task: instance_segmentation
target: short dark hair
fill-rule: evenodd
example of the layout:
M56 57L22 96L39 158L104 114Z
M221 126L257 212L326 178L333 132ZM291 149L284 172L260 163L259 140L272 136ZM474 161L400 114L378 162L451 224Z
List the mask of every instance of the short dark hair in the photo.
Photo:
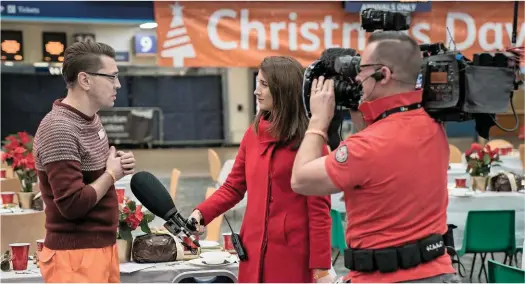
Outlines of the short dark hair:
M375 63L383 64L392 69L392 71L400 82L405 83L415 84L423 63L419 46L416 41L409 36L402 32L392 31L380 31L372 34L367 42L370 44L376 42L376 48L371 56Z
M115 58L115 50L107 44L95 42L77 42L65 49L64 56L64 60L62 68L62 74L68 88L72 87L76 81L77 77L80 72L97 72L101 67L102 63L100 59L102 55Z
M262 110L259 111L254 123L254 131L258 133L259 120L263 117L270 118L271 125L268 130L270 134L278 139L283 144L287 144L292 143L292 148L297 149L302 141L308 126L308 121L302 100L302 86L304 69L296 59L288 56L270 56L265 58L260 65L260 69L268 82L268 84L273 101L273 108L271 112Z

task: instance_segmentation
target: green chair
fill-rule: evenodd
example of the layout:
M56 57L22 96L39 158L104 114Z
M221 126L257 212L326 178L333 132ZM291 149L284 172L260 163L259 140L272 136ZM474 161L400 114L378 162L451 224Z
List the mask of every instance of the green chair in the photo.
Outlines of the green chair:
M332 240L331 245L332 249L337 249L337 255L333 261L332 266L336 264L335 263L340 254L347 248L344 231L342 217L340 212L331 208L330 212L332 224L331 231L331 238Z
M488 282L491 283L525 283L525 270L503 264L492 260L488 260L488 277L489 275Z
M484 272L485 279L488 279L485 263L487 253L491 253L492 259L494 259L493 252L504 252L510 259L509 265L512 265L512 260L516 250L515 235L515 210L496 210L492 211L469 211L468 214L461 248L458 252L458 256L460 257L467 253L474 253L470 275L471 281L477 254L479 253L481 257L481 267L477 278L481 280L481 274Z

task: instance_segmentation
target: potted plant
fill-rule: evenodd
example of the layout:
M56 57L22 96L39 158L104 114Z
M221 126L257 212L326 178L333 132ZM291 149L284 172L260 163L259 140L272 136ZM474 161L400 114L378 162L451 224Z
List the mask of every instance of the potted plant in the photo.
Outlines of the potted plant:
M133 242L132 232L140 227L143 232L147 234L151 233L148 223L154 220L155 216L148 211L142 213L142 206L136 204L136 202L125 197L124 202L125 203L119 204L119 220L117 236L117 243L119 255L119 259L121 263L130 261L132 240Z
M500 161L499 156L499 149L492 149L488 144L484 147L477 143L473 143L470 148L470 149L465 152L465 157L467 162L467 166L466 171L472 178L472 186L474 190L485 191L490 172L492 166L498 166Z
M32 152L33 150L33 137L26 132L19 132L16 134L7 136L3 143L2 152L3 150L2 159L4 161L11 167L18 177L21 183L21 187L22 191L18 194L19 198L20 207L24 209L30 209L31 207L33 196L33 188L36 184L37 180L37 174L35 166L35 160Z

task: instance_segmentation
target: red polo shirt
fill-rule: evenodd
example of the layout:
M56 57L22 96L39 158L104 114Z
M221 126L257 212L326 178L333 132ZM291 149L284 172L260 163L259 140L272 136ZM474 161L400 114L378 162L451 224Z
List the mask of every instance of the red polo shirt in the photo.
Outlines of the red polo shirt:
M376 249L400 246L426 237L432 234L444 234L447 230L447 207L448 203L447 176L449 153L448 141L442 126L434 121L422 108L404 112L398 112L372 123L380 115L387 110L420 102L423 96L419 90L383 98L361 104L360 110L368 124L367 128L349 137L334 151L326 158L326 169L333 183L344 192L348 223L346 233L346 241L350 247L360 249ZM391 273L364 273L352 271L348 274L352 282L395 282L413 280L435 276L446 273L455 273L449 256L445 254L435 260L407 270L401 270Z

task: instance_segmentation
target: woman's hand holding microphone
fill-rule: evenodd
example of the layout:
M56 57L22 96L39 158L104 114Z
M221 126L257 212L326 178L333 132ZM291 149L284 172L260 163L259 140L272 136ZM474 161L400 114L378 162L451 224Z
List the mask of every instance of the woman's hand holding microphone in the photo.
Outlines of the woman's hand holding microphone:
M201 235L203 234L205 230L205 226L201 225L202 220L203 220L201 212L198 210L194 210L190 216L188 220L190 222L194 224L196 229L196 231L192 232L191 233L195 235Z

